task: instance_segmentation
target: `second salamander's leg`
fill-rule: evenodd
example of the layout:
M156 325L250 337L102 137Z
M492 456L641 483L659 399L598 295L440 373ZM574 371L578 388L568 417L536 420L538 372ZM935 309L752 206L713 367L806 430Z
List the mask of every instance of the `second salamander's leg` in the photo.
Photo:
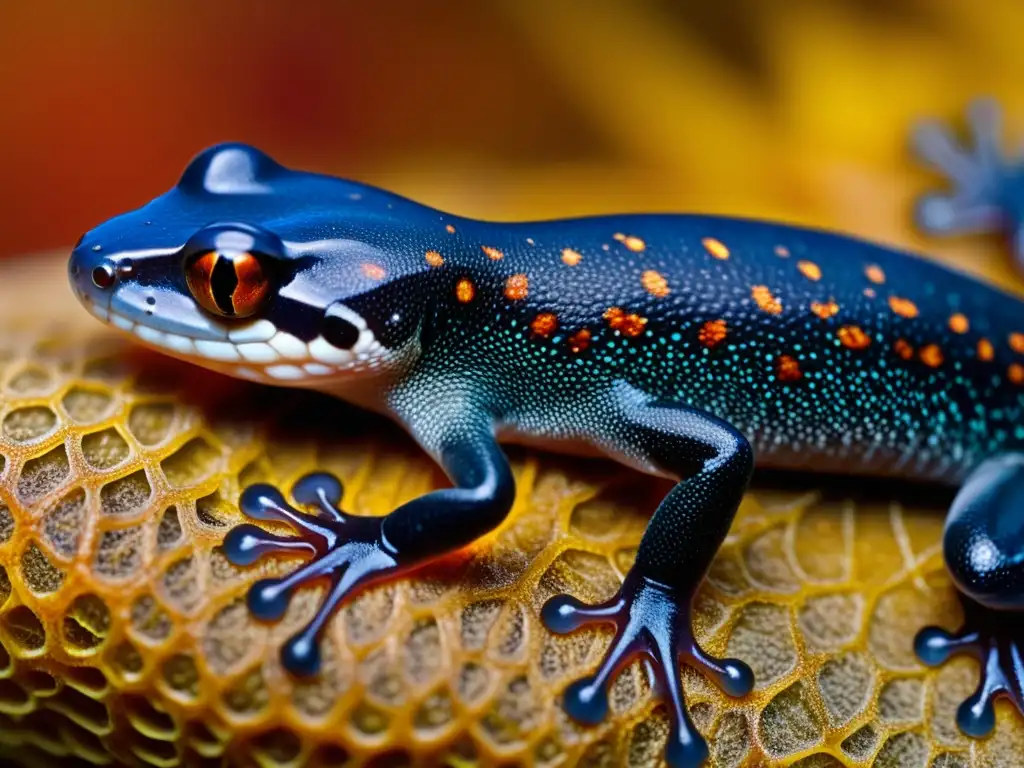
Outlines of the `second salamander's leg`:
M752 449L744 437L722 421L680 406L645 402L631 389L617 392L611 414L603 413L598 423L606 424L595 442L630 459L636 465L681 479L660 504L644 535L635 562L617 595L602 605L587 606L568 596L556 596L544 606L542 617L550 630L564 634L591 623L612 623L616 628L615 636L595 676L571 684L564 693L564 705L571 716L585 724L602 721L608 709L607 686L615 674L634 657L642 653L652 660L657 677L657 692L665 698L672 723L665 757L674 768L697 766L708 756L707 746L688 718L681 689L679 657L711 677L723 690L734 696L744 696L753 687L753 674L745 663L729 659L721 660L708 656L694 640L690 616L692 599L727 532L753 469Z
M285 522L297 530L299 536L278 536L249 523L238 526L228 533L224 546L227 558L236 565L248 565L268 554L294 553L310 555L310 561L284 577L259 580L251 587L247 600L251 613L267 622L281 619L295 590L317 580L326 580L329 592L310 622L287 642L281 651L283 667L300 677L317 673L320 663L318 643L326 623L342 602L370 584L393 579L430 560L472 543L475 539L497 526L513 506L515 483L507 459L495 441L492 422L484 410L471 400L450 395L444 403L428 403L407 392L407 404L419 404L408 423L418 438L442 466L456 487L438 490L415 499L383 517L348 516L338 509L342 493L341 483L323 472L306 476L293 487L292 497L298 506L316 510L311 514L293 508L276 488L265 484L248 487L240 499L241 510L252 519Z
M957 717L958 725L968 735L979 737L987 736L995 726L994 697L1005 696L1024 714L1024 454L1011 453L987 460L974 471L958 494L948 515L944 537L944 555L950 572L963 597L965 624L955 635L935 626L922 630L915 641L916 654L926 665L937 666L956 654L966 653L975 656L981 662L981 678L976 692L961 704Z

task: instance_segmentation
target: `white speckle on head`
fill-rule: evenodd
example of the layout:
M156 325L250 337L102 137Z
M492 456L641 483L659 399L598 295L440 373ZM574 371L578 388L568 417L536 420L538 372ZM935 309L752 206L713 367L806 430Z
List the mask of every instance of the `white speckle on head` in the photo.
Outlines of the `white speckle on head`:
M235 345L228 342L213 341L205 340L196 340L195 347L199 354L211 359L221 361L238 361L240 357Z
M282 357L293 359L303 359L309 356L307 345L295 336L284 332L278 332L269 341L270 346L279 352Z
M322 337L320 335L308 344L309 353L313 358L322 362L337 365L346 365L354 361L354 356L350 351L340 349L332 345Z
M305 374L302 368L294 365L274 365L264 369L266 374L274 378L285 380L296 380L304 378Z
M238 345L238 351L245 360L257 363L270 363L278 361L282 356L268 344L262 343L247 343Z
M306 372L313 375L326 375L331 373L334 369L329 366L319 363L306 363L303 367Z
M256 181L256 167L250 155L242 149L228 148L220 151L211 158L203 180L204 188L211 193L234 194L255 194L269 192L269 187Z
M257 342L267 341L273 337L276 332L276 326L268 320L264 319L260 319L248 325L229 331L228 336L229 340L236 343Z

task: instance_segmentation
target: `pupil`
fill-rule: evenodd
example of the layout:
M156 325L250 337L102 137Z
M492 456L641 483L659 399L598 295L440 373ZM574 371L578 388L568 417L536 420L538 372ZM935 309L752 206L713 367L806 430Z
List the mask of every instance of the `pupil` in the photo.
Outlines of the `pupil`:
M104 289L109 288L113 285L115 276L113 268L109 264L104 264L94 268L92 272L92 282L99 288Z
M326 341L337 348L347 350L352 348L359 339L360 331L355 325L341 317L328 314L325 318L322 333Z
M215 258L215 262L211 277L211 294L218 308L226 315L235 315L234 294L239 282L234 263L232 259L219 254Z

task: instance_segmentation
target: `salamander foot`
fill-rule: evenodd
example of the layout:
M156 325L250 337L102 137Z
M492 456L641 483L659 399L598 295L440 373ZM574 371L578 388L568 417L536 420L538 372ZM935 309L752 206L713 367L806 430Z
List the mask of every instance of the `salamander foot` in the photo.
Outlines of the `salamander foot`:
M249 566L268 554L301 553L312 556L309 561L285 577L262 579L251 586L247 596L248 608L257 619L274 622L283 616L295 590L317 579L325 579L329 585L328 594L309 623L286 642L281 652L282 665L295 676L314 676L320 668L319 638L327 621L342 601L371 583L398 575L403 569L382 535L382 517L347 516L338 509L344 488L338 479L326 473L312 473L298 480L291 491L297 506L314 509L312 514L300 511L290 505L275 487L264 484L252 485L242 492L239 503L241 511L251 519L287 523L298 532L298 536L279 536L247 523L236 526L225 538L224 550L230 562L238 566Z
M954 655L967 654L974 656L981 664L981 676L977 690L959 706L956 722L966 735L978 738L986 736L993 730L995 723L993 701L999 694L1011 700L1019 711L1024 715L1024 615L1011 611L997 611L983 606L966 598L962 598L965 611L965 623L957 633L950 633L938 627L928 627L919 632L915 639L915 652L924 665L933 667L941 665Z
M694 727L686 711L680 680L679 658L710 676L725 693L737 697L746 695L753 688L753 673L747 665L735 659L717 659L705 653L693 637L690 619L691 596L646 578L629 574L615 597L601 604L588 606L566 595L554 597L542 608L542 619L549 630L558 634L566 634L591 623L610 623L616 626L615 636L596 674L571 684L564 692L564 707L570 716L584 724L598 724L608 713L607 687L612 678L635 656L642 654L650 658L656 677L655 694L667 703L671 726L665 759L672 768L695 768L708 757L707 745Z

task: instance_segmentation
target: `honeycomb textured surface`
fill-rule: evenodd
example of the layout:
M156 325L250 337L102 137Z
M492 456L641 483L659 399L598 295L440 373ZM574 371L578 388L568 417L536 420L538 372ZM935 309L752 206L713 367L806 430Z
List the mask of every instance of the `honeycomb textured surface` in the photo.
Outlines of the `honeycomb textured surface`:
M611 633L593 630L566 637L550 636L537 617L544 600L564 590L591 602L610 597L633 559L646 519L668 485L611 465L512 451L519 493L510 520L486 540L407 580L374 589L341 610L327 632L323 675L297 684L280 667L276 649L309 617L320 595L315 589L300 592L280 625L251 621L242 600L249 583L293 564L282 561L243 571L228 564L219 547L226 531L241 519L235 501L241 488L257 480L289 485L315 467L335 472L346 482L345 508L356 514L381 514L445 481L437 469L393 426L326 398L258 389L144 352L75 314L69 300L66 324L52 312L0 324L0 758L26 765L235 766L534 765L659 766L667 726L663 709L651 702L643 664L630 666L613 686L612 715L601 727L577 727L559 708L560 690L598 664ZM746 659L757 675L757 688L746 700L730 701L696 673L683 673L694 721L709 738L715 766L946 768L1018 765L1024 752L1024 723L1002 702L994 737L975 743L958 733L953 713L977 681L976 663L963 659L934 672L917 664L910 645L915 630L928 622L956 628L961 612L943 568L939 546L945 496L866 494L801 480L761 485L749 493L698 600L698 636L710 652Z

